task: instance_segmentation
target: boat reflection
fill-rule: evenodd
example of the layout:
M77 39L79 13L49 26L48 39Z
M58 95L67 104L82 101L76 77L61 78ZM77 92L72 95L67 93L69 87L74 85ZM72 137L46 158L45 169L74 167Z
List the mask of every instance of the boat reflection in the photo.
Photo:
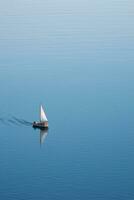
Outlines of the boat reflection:
M40 129L40 144L41 146L44 142L46 138L48 133L48 129Z
M48 134L48 128L41 128L33 127L36 131L36 128L39 132L39 138L40 144L41 146L44 142Z

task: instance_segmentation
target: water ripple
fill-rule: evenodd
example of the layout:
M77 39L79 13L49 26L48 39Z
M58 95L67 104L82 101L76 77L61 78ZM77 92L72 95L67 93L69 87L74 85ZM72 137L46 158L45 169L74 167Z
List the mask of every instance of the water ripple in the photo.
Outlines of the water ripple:
M9 118L2 118L1 116L0 121L0 123L6 125L11 126L9 125L22 126L31 126L32 124L32 122L30 122L24 119L18 118L14 116L13 116Z

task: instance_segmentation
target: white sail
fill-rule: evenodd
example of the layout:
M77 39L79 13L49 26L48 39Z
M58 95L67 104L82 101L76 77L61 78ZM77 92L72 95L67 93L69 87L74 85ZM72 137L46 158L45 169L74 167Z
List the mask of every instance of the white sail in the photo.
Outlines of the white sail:
M41 104L40 113L40 120L41 122L48 121L45 113Z

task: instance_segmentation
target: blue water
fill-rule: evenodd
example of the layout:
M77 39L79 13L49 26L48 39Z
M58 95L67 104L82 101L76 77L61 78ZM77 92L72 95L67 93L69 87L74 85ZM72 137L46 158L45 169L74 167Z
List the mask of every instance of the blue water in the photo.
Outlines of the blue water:
M50 200L69 200L134 200L134 195L134 105L134 22L133 1L110 0L79 1L73 0L25 1L12 1L6 0L0 3L0 199L5 200L41 200L45 199ZM41 132L32 128L31 123L39 118L39 109L40 104L44 105L49 122L49 130L46 132Z

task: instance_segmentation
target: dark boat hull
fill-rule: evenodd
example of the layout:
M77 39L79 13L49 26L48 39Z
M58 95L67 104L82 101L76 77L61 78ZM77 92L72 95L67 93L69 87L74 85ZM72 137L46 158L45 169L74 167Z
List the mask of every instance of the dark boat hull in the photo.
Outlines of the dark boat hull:
M46 129L48 129L48 122L33 122L32 126L35 128Z

